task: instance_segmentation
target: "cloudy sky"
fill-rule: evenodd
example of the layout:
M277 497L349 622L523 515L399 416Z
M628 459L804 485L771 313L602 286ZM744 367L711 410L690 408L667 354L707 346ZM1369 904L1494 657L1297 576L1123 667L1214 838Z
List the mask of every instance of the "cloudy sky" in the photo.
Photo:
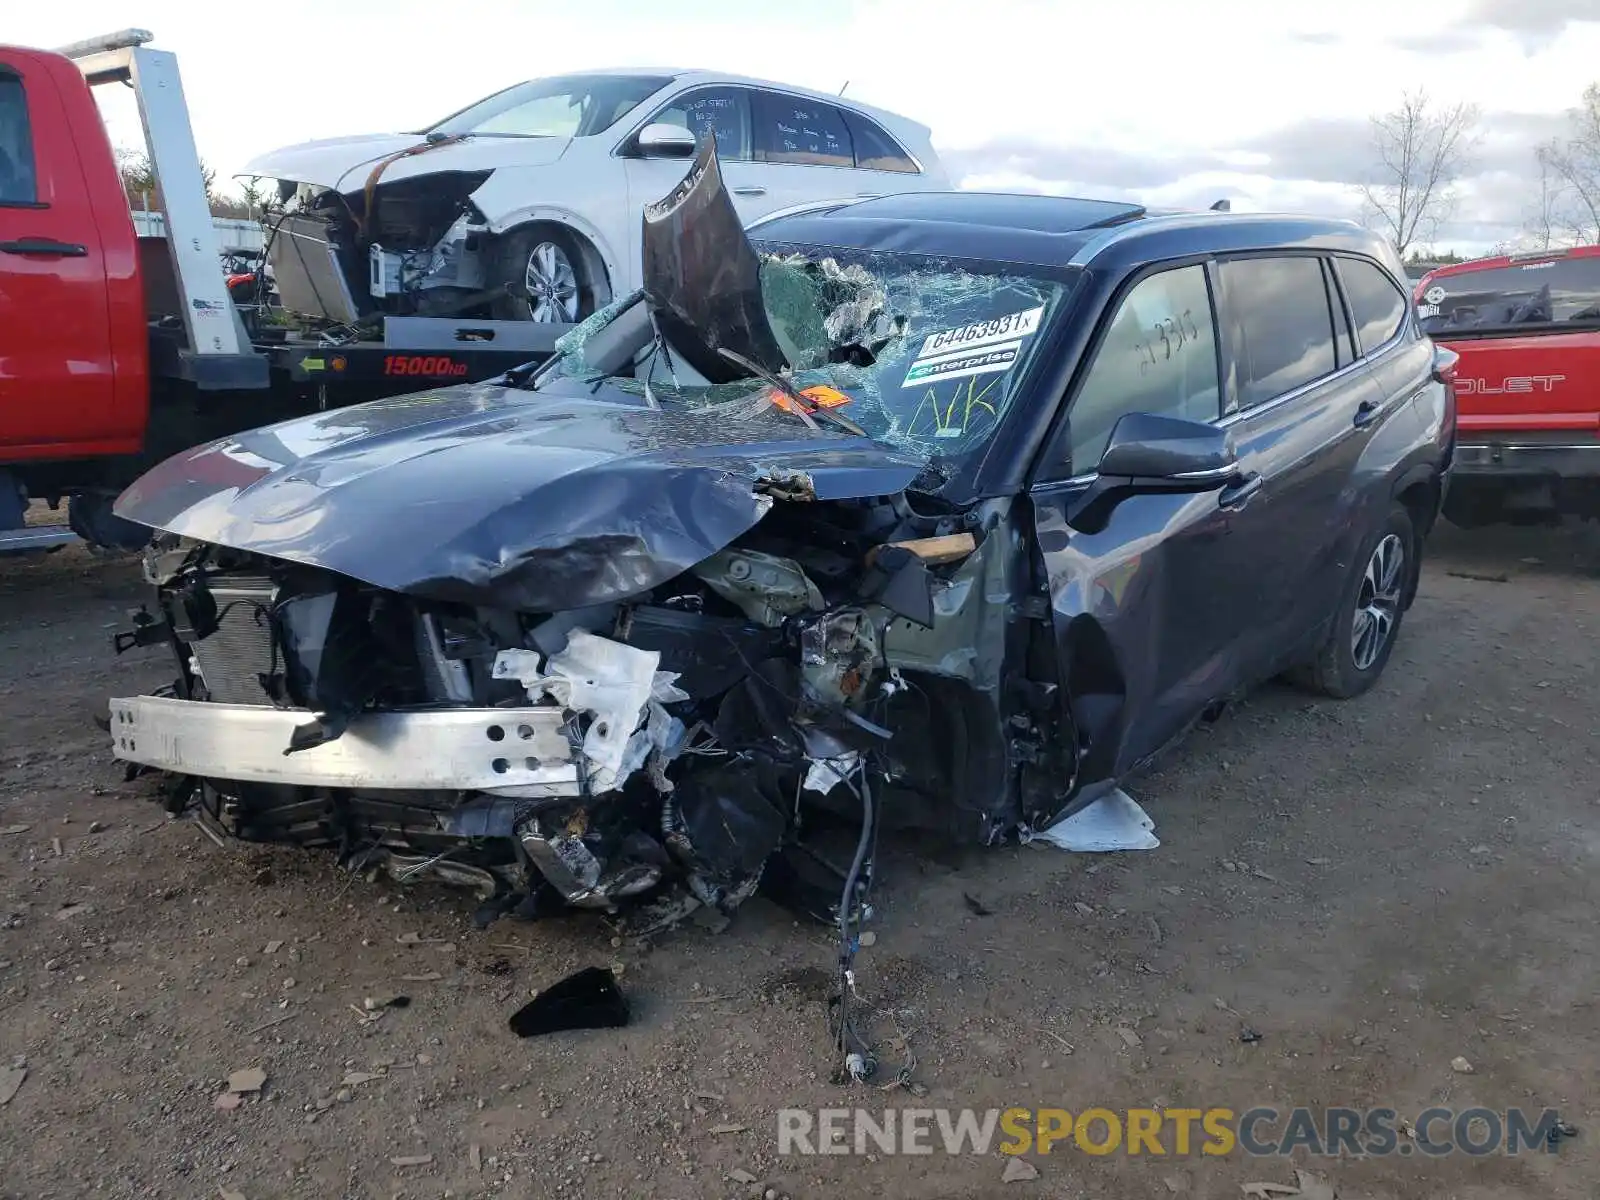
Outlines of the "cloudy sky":
M1392 108L1406 89L1424 88L1441 102L1471 101L1484 112L1484 137L1455 218L1440 237L1440 247L1479 251L1515 236L1525 221L1536 177L1532 148L1564 127L1562 114L1600 74L1600 0L1141 0L1133 5L1064 0L500 0L283 0L251 5L178 0L75 0L73 4L8 6L0 37L46 47L137 23L180 57L201 154L227 176L257 152L313 137L418 127L515 80L605 65L706 66L838 91L911 115L933 127L940 152L967 186L1065 192L1188 206L1230 196L1236 208L1356 213L1352 186L1371 170L1370 115ZM124 101L108 107L117 141L137 145L137 125Z

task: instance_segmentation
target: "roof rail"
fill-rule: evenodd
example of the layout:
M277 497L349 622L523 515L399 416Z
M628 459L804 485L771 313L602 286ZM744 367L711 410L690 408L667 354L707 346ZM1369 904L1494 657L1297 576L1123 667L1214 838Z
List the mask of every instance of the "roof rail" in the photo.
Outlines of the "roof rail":
M71 59L78 59L105 52L135 48L153 40L153 34L147 30L129 28L117 32L55 48L54 52Z

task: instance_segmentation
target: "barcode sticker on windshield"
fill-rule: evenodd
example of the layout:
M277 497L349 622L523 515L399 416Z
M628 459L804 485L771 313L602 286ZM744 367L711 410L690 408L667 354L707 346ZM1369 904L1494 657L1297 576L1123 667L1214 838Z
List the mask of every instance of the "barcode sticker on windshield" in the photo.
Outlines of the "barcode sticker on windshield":
M901 386L905 388L951 379L1007 371L1015 363L1022 344L1019 340L1004 344L917 360L911 364Z
M981 346L1024 338L1036 332L1044 312L1044 305L959 328L936 332L927 336L917 357L921 360L945 351L966 350Z

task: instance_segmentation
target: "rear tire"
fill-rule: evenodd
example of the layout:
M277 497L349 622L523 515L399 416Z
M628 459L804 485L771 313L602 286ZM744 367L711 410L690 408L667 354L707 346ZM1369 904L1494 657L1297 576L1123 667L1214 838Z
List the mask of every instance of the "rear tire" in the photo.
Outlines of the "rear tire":
M1382 673L1396 642L1418 563L1419 548L1414 524L1407 508L1397 503L1391 508L1383 523L1367 538L1355 560L1328 638L1314 659L1291 675L1299 685L1333 698L1350 699L1368 690Z
M585 319L599 307L599 290L604 280L593 278L587 247L576 234L555 224L535 224L511 230L497 241L491 268L491 283L505 291L492 302L494 318L544 324L571 324Z

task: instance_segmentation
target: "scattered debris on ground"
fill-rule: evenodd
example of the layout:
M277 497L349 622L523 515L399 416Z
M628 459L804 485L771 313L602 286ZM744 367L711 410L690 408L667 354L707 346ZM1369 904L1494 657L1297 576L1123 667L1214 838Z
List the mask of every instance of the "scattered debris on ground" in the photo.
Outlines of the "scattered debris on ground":
M1010 1183L1036 1180L1039 1176L1039 1171L1033 1164L1024 1158L1017 1156L1013 1156L1008 1159L1002 1174L1002 1182Z
M610 968L589 967L541 991L509 1018L510 1029L519 1037L526 1038L564 1031L625 1027L630 1017L628 1004L617 984L614 972Z

